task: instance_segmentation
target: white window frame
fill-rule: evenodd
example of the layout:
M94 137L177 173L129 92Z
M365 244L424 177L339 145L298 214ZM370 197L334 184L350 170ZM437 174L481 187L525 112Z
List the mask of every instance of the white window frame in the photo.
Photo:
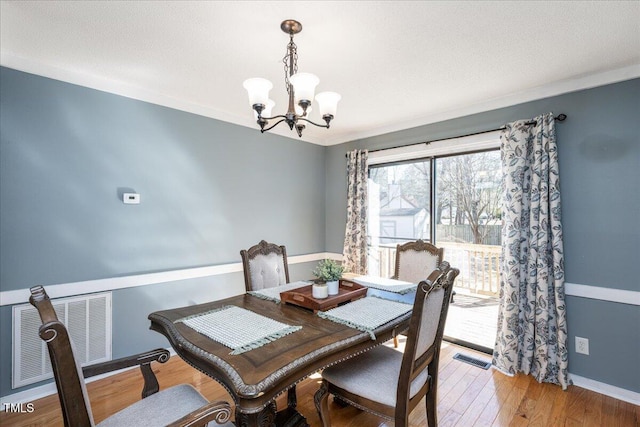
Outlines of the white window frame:
M500 147L500 136L501 130L455 138L445 139L422 144L414 144L406 146L388 149L384 149L370 152L368 158L368 162L369 166L430 157L458 154L495 149Z

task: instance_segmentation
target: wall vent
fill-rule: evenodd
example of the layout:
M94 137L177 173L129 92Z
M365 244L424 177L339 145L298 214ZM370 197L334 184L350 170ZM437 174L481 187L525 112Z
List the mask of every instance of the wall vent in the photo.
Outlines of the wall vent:
M111 292L106 292L75 297L56 299L51 300L59 320L64 323L72 339L76 358L82 366L111 360L112 354L112 325ZM37 310L29 304L13 306L13 361L12 389L17 388L53 377L51 364L46 344L37 333L41 323Z

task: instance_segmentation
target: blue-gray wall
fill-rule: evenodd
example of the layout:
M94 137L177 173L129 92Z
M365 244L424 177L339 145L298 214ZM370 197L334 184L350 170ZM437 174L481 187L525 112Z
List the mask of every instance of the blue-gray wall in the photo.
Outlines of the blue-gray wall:
M501 126L507 122L549 112L568 114L568 120L558 125L567 282L610 288L640 291L640 124L640 79L628 81L325 148L138 101L0 67L0 291L23 289L36 284L58 284L210 265L240 262L238 251L264 239L285 244L290 255L342 251L346 205L345 153L352 148L376 149L462 135ZM640 373L636 362L640 349L640 308L634 306L568 296L567 305L570 340L570 369L571 373L640 393ZM158 309L206 301L217 289L242 290L242 273L223 275L113 291L113 348L114 358L166 344L164 337L148 330L147 313ZM0 307L0 397L21 390L11 390L11 306ZM590 356L577 355L573 350L574 335L590 338ZM141 193L141 205L125 206L120 193L131 190ZM291 265L292 279L309 277L310 263Z
M328 148L326 165L327 219L327 252L342 252L346 205L345 152L354 149L376 149L440 139L496 128L514 120L531 118L549 111L568 114L568 120L556 125L559 155L564 239L566 282L607 288L640 291L640 78L628 81L539 100L501 109L361 140ZM569 370L573 374L640 393L640 369L638 365L640 350L640 307L569 296L567 300L570 354ZM590 356L575 354L575 335L590 339Z
M50 285L187 268L240 262L239 251L264 239L286 245L289 256L325 252L325 230L324 147L249 129L192 114L0 67L0 291L24 289L37 284ZM113 356L119 357L156 346L167 347L166 338L148 329L147 313L162 308L206 301L215 289L217 294L244 288L242 272L208 278L119 290L113 293ZM0 307L0 397L20 390L11 390L11 306ZM312 265L292 265L291 278L309 278ZM140 205L124 205L121 193L135 191L141 195Z

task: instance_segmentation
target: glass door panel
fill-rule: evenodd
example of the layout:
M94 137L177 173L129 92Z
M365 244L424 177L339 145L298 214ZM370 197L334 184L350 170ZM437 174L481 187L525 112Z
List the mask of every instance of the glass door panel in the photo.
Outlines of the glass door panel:
M445 332L445 338L485 350L493 349L496 332L499 284L499 260L501 249L501 171L499 150L437 158L435 165L436 186L435 203L436 245L444 248L444 259L460 270L454 289L456 293L450 306Z
M369 172L369 251L368 266L369 274L384 277L393 276L395 261L395 248L398 243L419 239L430 240L431 178L431 160L422 160L411 162L370 167Z

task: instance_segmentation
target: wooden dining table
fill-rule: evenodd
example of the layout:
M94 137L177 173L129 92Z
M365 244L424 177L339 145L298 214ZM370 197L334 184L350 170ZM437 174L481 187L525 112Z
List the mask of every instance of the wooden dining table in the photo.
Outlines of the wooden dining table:
M295 393L289 393L287 408L277 411L275 401L276 397L293 387L301 380L330 365L349 358L383 343L408 328L411 311L374 329L375 340L369 333L320 317L312 311L301 307L262 299L250 294L244 294L222 300L155 312L148 316L151 323L150 328L166 336L176 353L189 364L222 384L232 397L236 405L235 422L237 426L307 426L306 419L296 411ZM235 306L289 325L302 326L299 330L279 338L260 347L238 354L231 354L231 349L198 332L180 320L225 307Z

